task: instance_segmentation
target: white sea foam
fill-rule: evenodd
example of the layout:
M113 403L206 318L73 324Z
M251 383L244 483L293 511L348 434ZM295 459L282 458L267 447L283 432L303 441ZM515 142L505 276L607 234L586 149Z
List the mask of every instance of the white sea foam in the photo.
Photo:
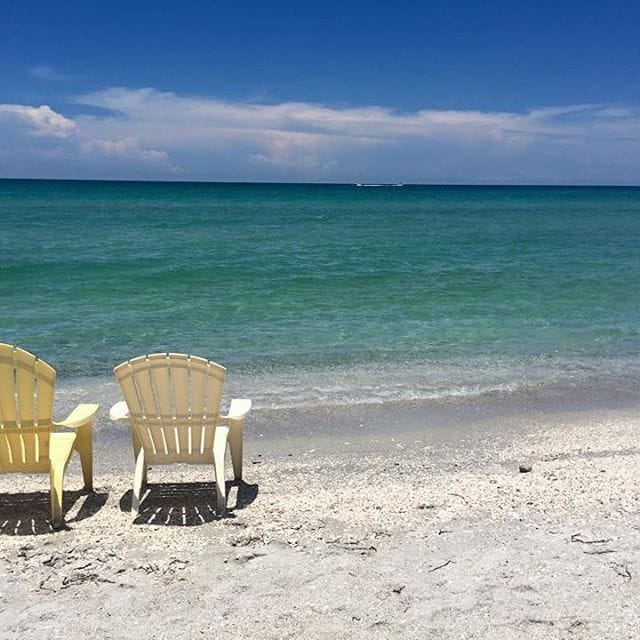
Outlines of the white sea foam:
M551 360L547 358L531 358L519 361L511 359L481 359L463 362L388 363L375 366L363 365L306 368L286 366L251 371L228 369L225 401L233 397L250 397L256 409L278 409L367 404L472 398L492 393L509 394L523 389L561 385L586 385L595 379L606 380L612 387L616 384L629 385L630 380L640 380L640 360L630 357L606 361L585 359L563 360ZM63 380L59 384L57 402L61 412L78 402L98 401L106 408L120 399L120 391L114 379L106 377L85 377Z

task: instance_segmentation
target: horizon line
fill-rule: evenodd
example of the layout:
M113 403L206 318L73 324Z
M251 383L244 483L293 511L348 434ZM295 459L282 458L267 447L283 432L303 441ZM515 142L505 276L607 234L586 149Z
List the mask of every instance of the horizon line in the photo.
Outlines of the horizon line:
M549 183L466 183L461 182L433 183L377 182L328 182L288 181L218 180L184 180L101 178L55 178L33 177L0 177L0 181L18 181L57 182L96 182L134 184L174 184L185 185L189 184L232 185L316 186L350 186L364 188L370 186L399 188L410 187L445 187L530 188L640 188L640 184L625 184Z

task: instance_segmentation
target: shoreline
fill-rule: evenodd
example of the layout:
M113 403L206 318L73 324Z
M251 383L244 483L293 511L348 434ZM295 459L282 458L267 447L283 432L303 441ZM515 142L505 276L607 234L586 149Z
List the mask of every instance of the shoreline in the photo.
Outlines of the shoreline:
M254 406L245 425L245 456L268 456L295 455L311 451L321 454L342 450L347 445L353 453L366 452L372 447L380 447L383 442L402 442L421 441L439 444L481 438L503 439L508 433L514 436L546 421L569 421L588 416L592 420L605 420L607 415L640 415L640 394L633 388L618 389L617 393L599 386L578 387L567 384L520 390L508 393L496 392L466 398L452 397L437 400L405 401L379 403L274 409ZM101 406L94 425L95 466L97 470L119 470L128 474L132 463L129 423L114 423L108 419L110 405L122 398L115 382L109 384L110 394L97 399ZM64 416L79 402L96 399L68 396L58 409L55 415Z
M297 421L306 425L314 415L344 415L346 428L350 430L361 415L375 423L392 417L394 422L404 426L408 418L414 423L425 417L428 425L449 424L453 415L468 413L470 417L477 413L498 414L519 413L528 411L543 412L566 410L581 411L602 408L626 408L640 404L640 388L633 379L614 376L583 380L568 380L524 385L511 389L490 389L467 395L454 394L427 398L376 400L331 401L280 406L261 406L255 395L245 389L240 393L231 385L226 385L222 403L223 411L233 397L249 397L253 400L252 417L260 416L259 422L274 436L282 433L267 427L268 421L278 421L283 415L287 424ZM97 418L97 430L109 427L108 412L111 406L122 399L120 390L113 376L64 378L56 383L55 412L60 416L80 402L97 402L102 406Z

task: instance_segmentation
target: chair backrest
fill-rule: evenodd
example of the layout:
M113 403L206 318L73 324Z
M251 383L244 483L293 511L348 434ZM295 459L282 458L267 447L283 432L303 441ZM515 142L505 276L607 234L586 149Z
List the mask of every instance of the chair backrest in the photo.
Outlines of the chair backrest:
M48 471L49 436L51 429L53 409L53 399L56 371L49 365L25 350L6 344L0 343L0 472L15 471Z
M134 447L137 441L145 449L145 456L149 462L164 463L179 461L196 463L212 461L213 439L218 418L226 370L223 366L199 357L184 354L168 353L158 353L131 359L117 366L114 370L129 409L129 418L134 434Z

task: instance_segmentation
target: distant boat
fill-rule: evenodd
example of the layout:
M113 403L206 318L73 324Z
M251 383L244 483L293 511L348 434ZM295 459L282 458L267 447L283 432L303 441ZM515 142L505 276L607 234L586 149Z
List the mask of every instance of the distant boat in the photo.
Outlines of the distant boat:
M400 187L404 186L404 183L355 183L355 186L360 187Z

